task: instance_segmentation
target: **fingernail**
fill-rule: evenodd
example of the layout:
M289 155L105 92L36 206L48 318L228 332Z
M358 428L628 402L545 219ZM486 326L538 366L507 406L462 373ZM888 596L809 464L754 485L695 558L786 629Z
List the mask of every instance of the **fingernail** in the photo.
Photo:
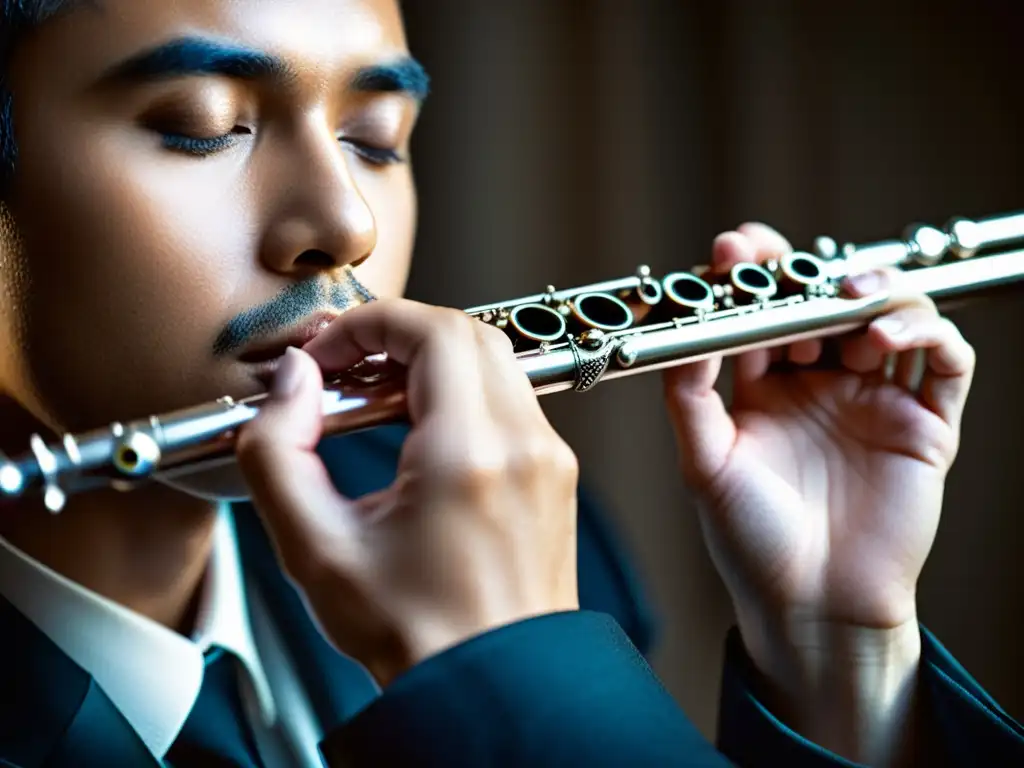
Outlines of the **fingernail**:
M850 276L847 281L850 288L859 295L867 295L878 291L883 288L883 280L881 275L877 272L867 272L861 274Z
M891 340L895 340L902 336L906 330L906 324L897 318L889 316L876 319L873 326Z
M299 351L294 347L288 347L275 373L271 389L272 396L279 398L288 398L296 392L301 382L301 363Z

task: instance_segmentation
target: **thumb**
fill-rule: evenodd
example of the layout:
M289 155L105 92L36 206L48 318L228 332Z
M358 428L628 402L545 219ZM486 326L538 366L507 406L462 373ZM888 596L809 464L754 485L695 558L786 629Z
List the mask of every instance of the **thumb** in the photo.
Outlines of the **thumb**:
M289 348L280 363L267 401L261 406L259 414L241 432L236 449L239 465L250 489L253 503L266 525L287 570L301 582L299 574L324 563L327 558L337 560L356 539L350 532L351 503L338 493L316 449L321 436L323 379L318 366L309 355L295 348Z
M723 360L718 358L668 369L663 377L666 402L674 429L685 479L692 485L702 488L709 484L725 465L737 438L736 427L721 397L714 388Z

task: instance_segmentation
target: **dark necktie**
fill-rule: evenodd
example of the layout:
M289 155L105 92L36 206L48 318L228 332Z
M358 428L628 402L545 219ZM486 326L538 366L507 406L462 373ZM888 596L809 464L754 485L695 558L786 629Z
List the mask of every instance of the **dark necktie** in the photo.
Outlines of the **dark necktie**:
M206 653L205 671L200 693L181 731L166 756L166 763L174 768L263 768L245 712L239 691L236 658L219 648L214 648Z

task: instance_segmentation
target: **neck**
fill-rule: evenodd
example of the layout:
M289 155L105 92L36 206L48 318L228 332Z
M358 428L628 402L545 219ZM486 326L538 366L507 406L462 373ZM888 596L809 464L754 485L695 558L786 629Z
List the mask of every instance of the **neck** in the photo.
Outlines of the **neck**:
M217 505L157 483L129 493L105 490L71 496L60 515L49 514L38 498L26 497L13 502L0 503L0 536L18 549L67 578L127 608L186 635L192 631L194 603L211 553ZM12 456L22 452L34 432L56 440L51 431L0 392L0 450Z
M165 626L187 634L191 628L191 609L210 556L217 505L155 484L142 490L126 493L103 491L72 497L61 515L50 515L37 500L25 500L0 510L0 536L22 551L75 582Z

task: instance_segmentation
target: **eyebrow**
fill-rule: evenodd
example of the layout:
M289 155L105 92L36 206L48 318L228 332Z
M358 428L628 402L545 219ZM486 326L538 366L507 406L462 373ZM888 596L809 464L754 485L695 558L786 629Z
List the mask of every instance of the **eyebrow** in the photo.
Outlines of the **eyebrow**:
M264 52L202 37L187 37L174 40L151 49L145 50L113 66L101 78L101 82L140 82L194 75L221 75L242 79L289 79L293 74L291 67L279 58Z
M266 52L208 38L195 36L177 39L134 55L108 69L100 79L101 83L145 82L187 76L219 75L245 80L265 79L287 81L295 77L295 70L284 60ZM361 68L350 81L350 88L360 92L391 92L406 93L418 101L423 101L429 93L429 77L421 64L411 57L405 57L394 61Z
M430 79L422 64L410 57L406 57L394 62L367 67L359 71L352 80L351 87L355 90L363 92L405 92L422 103L430 93Z

